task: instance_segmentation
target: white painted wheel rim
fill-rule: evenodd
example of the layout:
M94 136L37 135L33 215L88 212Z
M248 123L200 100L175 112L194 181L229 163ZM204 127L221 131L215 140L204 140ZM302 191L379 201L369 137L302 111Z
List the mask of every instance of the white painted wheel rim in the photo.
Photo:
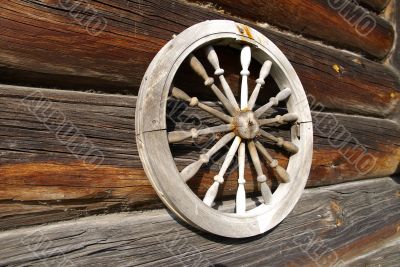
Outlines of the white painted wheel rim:
M145 75L140 89L136 112L136 131L138 148L145 172L162 201L178 216L190 224L205 231L223 236L238 238L254 236L266 232L282 221L291 211L300 198L308 178L311 166L313 138L311 116L306 96L301 83L295 71L286 57L271 41L259 32L244 25L230 21L219 20L200 23L189 28L165 45L152 62ZM292 95L287 103L288 111L299 114L300 140L292 130L292 142L299 147L299 152L291 157L286 170L292 178L290 183L280 184L273 194L272 202L268 205L263 204L243 215L221 212L206 205L192 191L182 179L173 159L167 138L166 123L166 104L171 85L178 68L191 52L206 44L219 40L230 40L248 44L253 47L253 58L261 63L268 59L273 63L271 75L281 90L287 87L292 88Z

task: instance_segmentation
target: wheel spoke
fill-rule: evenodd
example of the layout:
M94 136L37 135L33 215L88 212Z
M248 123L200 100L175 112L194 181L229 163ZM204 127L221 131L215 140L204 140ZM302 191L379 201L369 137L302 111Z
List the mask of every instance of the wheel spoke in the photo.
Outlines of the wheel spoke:
M256 81L257 84L249 100L248 104L248 108L251 110L253 109L258 97L261 87L265 84L265 80L266 78L269 74L272 66L272 62L268 60L266 61L265 61L261 69L259 78Z
M234 95L231 89L224 76L224 71L220 66L218 56L213 46L208 46L206 49L207 58L210 63L214 68L215 69L215 73L219 78L224 91L226 96L234 107L235 109L239 110L239 107Z
M215 181L211 187L207 191L203 201L205 204L211 207L213 203L218 192L219 185L223 183L224 182L224 178L223 178L235 155L241 142L241 138L237 136L234 141L229 150L225 158L221 168L218 174L214 177L214 181Z
M248 107L248 76L250 75L249 68L251 61L251 48L248 46L244 46L244 47L241 52L241 61L242 69L241 73L240 73L242 77L241 92L241 104L240 106L241 110L247 109Z
M190 54L188 59L191 67L204 81L204 85L210 88L221 102L230 114L233 115L237 112L236 111L232 104L230 102L215 84L213 78L209 77L202 63L192 54Z
M200 102L199 102L198 98L194 97L191 97L185 93L185 92L175 87L172 90L172 96L176 98L177 99L182 100L188 102L191 107L193 107L197 106L205 111L227 123L231 123L233 118L209 106Z
M239 170L238 187L236 198L236 213L241 215L245 214L246 210L246 196L245 189L244 185L246 182L244 175L245 171L245 146L246 146L244 142L243 141L240 145L238 155Z
M267 178L262 169L261 163L257 151L256 147L253 141L248 142L248 146L251 158L257 174L257 180L260 184L260 188L264 202L265 204L269 204L272 200L272 193L270 189L267 184Z
M278 147L282 147L284 149L288 152L292 154L296 154L298 151L298 147L294 144L292 142L286 141L282 138L275 137L275 136L265 131L260 129L260 134L264 137L274 142Z
M258 141L255 144L257 148L266 160L271 168L273 168L275 174L282 182L286 183L290 181L290 177L289 175L284 168L280 166L277 160L272 157L262 144Z
M208 163L211 157L224 147L235 137L235 133L228 133L219 140L207 153L200 155L199 159L186 167L180 172L181 176L185 182L186 182L192 178L200 169L202 165Z
M291 90L290 88L286 88L278 93L276 96L277 97L272 97L269 102L264 105L255 111L255 113L256 117L260 117L263 114L269 109L273 106L277 106L279 103L279 102L284 100L288 98L291 94Z
M298 115L295 113L287 113L287 114L280 116L282 115L278 115L274 118L269 119L265 119L259 120L260 126L261 126L278 123L279 124L284 125L282 124L292 123L296 122L298 119Z
M177 131L169 132L168 135L168 139L169 143L175 143L180 142L186 139L191 138L195 139L199 136L204 135L219 133L231 131L233 130L233 125L231 124L225 124L227 125L222 125L198 130L194 128L189 131Z

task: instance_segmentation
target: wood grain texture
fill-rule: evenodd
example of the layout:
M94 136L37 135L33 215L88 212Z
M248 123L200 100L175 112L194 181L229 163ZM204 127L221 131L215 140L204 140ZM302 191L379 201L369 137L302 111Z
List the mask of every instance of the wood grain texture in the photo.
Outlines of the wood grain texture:
M134 120L136 97L108 95L6 86L1 86L0 93L0 155L0 228L5 229L94 214L148 208L160 206L160 202L144 173L138 155L135 141ZM399 173L398 165L400 156L399 126L392 121L326 113L314 114L314 158L308 186L318 186ZM170 129L190 127L199 119L211 125L217 121L199 110L175 111L176 123L168 123ZM183 168L198 159L201 149L190 142L172 146L172 150L178 167ZM199 195L203 195L213 180L213 176L218 172L221 159L217 157L211 165L192 179L190 185ZM376 164L369 162L360 170L371 170L365 174L356 169L361 166L358 161L347 161L345 155L350 159L356 158L362 153L370 155L377 159ZM237 176L236 172L231 172L222 190L227 195L235 194ZM92 145L103 153L104 161L91 163L85 155ZM65 115L67 124L54 115L45 124L43 119L57 111ZM280 153L272 153L285 168L287 157ZM28 110L38 106L40 96L47 102L33 113ZM245 185L248 192L257 190L252 180ZM246 168L246 176L256 177L254 170ZM79 136L75 141L68 142L71 136ZM73 155L70 149L76 147L80 148ZM76 134L71 128L79 130L82 136ZM349 137L356 138L346 142L342 142ZM72 127L60 127L65 124ZM337 148L343 144L343 149ZM331 129L338 129L336 133Z
M400 30L400 1L396 0L392 0L394 1L391 1L384 15L392 22L394 26L396 31L399 32ZM400 76L400 44L399 37L397 34L395 45L391 54L389 58L389 62L396 70L399 76Z
M398 250L400 219L399 183L389 177L381 179L357 182L306 190L293 212L279 225L268 233L259 237L239 240L226 239L202 233L182 223L164 210L153 211L141 213L126 213L93 217L50 225L4 232L0 234L0 265L21 266L21 265L40 266L45 263L49 265L101 266L112 264L118 266L152 266L156 264L162 266L192 265L201 266L219 266L268 265L273 262L273 266L332 266L336 264L340 266L363 266L367 263L378 263L382 266L391 266L399 260Z
M397 237L391 238L379 245L379 246L372 249L368 249L360 255L358 257L345 261L348 266L357 266L355 267L362 266L397 266L399 258L398 253L398 249L400 245L400 239L397 235Z
M390 2L395 0L358 0L357 2L361 5L374 11L378 13L385 9Z
M357 2L361 5L374 11L378 13L385 9L390 2L394 0L358 0Z
M394 31L392 25L378 16L366 10L352 1L347 0L335 1L326 0L322 1L318 0L274 0L270 1L254 0L242 0L238 1L222 0L211 0L210 2L217 5L227 12L237 16L246 18L263 23L267 23L278 26L297 33L332 44L335 46L365 53L370 56L382 59L390 52L394 42Z
M309 42L303 39L281 33L268 27L261 27L234 17L180 1L107 1L88 1L89 6L81 5L73 9L63 9L57 1L25 1L11 0L2 3L2 12L0 16L0 82L8 84L21 84L40 87L103 91L136 94L145 71L151 60L162 46L176 34L199 22L212 19L232 19L246 23L262 32L282 49L296 69L307 93L324 105L328 110L384 117L389 116L399 104L400 95L399 91L400 85L398 77L387 68L376 62L368 60L353 54ZM106 22L106 29L97 36L88 34L86 23L92 17L99 19L103 18ZM236 61L226 60L232 56L228 53L224 58L221 54L221 66L228 72L231 65L235 65ZM84 11L86 7L96 11ZM232 58L238 58L237 52Z
M388 5L383 15L386 19L392 23L397 33L400 31L400 0L392 0ZM393 70L397 75L397 76L400 81L400 39L398 33L396 36L396 41L394 46L390 55L386 61L387 64L390 65ZM400 104L393 112L392 116L392 120L397 121L395 122L400 123Z

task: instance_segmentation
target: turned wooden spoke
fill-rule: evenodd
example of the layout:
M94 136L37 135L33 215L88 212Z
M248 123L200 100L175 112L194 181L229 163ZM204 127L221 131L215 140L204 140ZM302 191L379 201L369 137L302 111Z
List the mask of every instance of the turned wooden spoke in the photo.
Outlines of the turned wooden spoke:
M202 165L208 163L211 157L214 155L224 147L235 137L235 133L228 133L219 140L207 153L200 155L199 159L186 167L180 172L181 176L185 182L186 182L192 178L200 169Z
M284 125L282 124L292 123L296 122L298 119L298 115L295 113L288 113L284 115L278 115L274 118L269 119L265 119L259 120L259 122L260 126L278 123L279 124Z
M251 61L251 48L248 46L246 46L242 49L241 54L241 61L242 69L241 73L240 73L242 77L241 90L241 104L240 106L241 110L247 109L248 107L248 76L250 75L249 68Z
M189 131L175 131L168 133L168 139L169 143L173 143L180 142L186 139L191 138L195 139L199 136L204 135L219 133L231 131L233 130L233 125L231 124L225 124L227 125L222 125L198 130L194 128Z
M231 89L224 76L224 71L220 66L218 56L213 46L208 46L206 49L207 58L210 63L214 68L215 69L215 73L219 78L224 91L226 96L229 100L236 110L239 110L239 107L234 95Z
M292 154L296 154L298 151L298 147L294 144L292 142L286 141L282 138L275 137L275 136L265 131L260 129L260 135L274 142L277 146L281 147L287 151Z
M272 66L272 62L268 60L266 61L265 61L260 71L260 75L258 79L256 81L257 84L249 100L248 104L248 108L251 110L253 109L258 97L261 87L265 84L265 80L266 78L269 74Z
M245 172L245 146L246 146L244 142L243 141L240 145L238 152L239 173L238 182L238 188L236 196L236 213L241 215L246 213L246 200L245 185L246 181L244 176Z
M193 107L197 106L205 111L227 123L231 123L233 118L209 106L200 102L199 101L197 97L191 97L183 91L181 89L174 87L172 90L172 96L176 98L177 99L182 100L188 102L191 107Z
M279 102L284 100L288 98L291 94L291 90L290 88L286 88L278 93L276 96L271 98L268 103L267 103L255 111L255 113L256 117L260 117L263 114L269 109L273 106L277 106L279 103Z
M257 180L260 184L260 190L262 194L262 198L263 198L265 204L270 204L272 200L272 193L270 189L267 184L267 177L263 172L261 162L254 142L250 141L248 144L248 147L253 164L257 174Z
M284 168L280 166L277 160L272 157L262 144L258 141L255 144L257 148L266 160L271 168L273 168L275 174L282 182L286 183L290 181L290 179L289 175Z
M210 88L221 102L223 105L231 115L234 115L236 112L235 108L215 84L213 78L209 77L202 63L192 54L190 54L188 59L191 67L204 81L205 86Z
M218 192L219 185L223 183L224 182L224 178L223 178L235 155L238 149L241 142L241 138L237 136L236 137L227 154L225 158L221 168L218 174L214 177L214 181L215 181L212 185L208 190L203 200L203 202L207 205L211 207L215 199Z

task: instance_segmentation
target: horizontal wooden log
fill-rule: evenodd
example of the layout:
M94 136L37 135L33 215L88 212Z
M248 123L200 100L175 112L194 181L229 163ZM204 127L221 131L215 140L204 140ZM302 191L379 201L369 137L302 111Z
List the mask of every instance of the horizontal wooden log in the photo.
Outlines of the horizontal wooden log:
M341 51L310 42L294 36L281 33L269 27L264 27L204 8L179 1L111 1L107 0L84 2L77 6L71 6L70 1L25 1L11 0L3 3L0 18L0 82L8 84L21 84L40 87L85 90L93 89L99 91L136 94L145 71L152 59L162 46L176 34L196 23L211 19L232 19L243 22L259 30L279 46L288 57L298 73L307 93L325 106L327 110L384 117L391 115L400 102L400 85L398 77L387 68L376 62L365 59L354 54ZM235 53L230 61L221 60L222 67L228 71L231 65L237 64L239 54ZM230 51L225 51L225 60L231 57ZM197 84L202 84L198 78Z
M378 13L384 10L391 1L395 1L393 0L357 0L357 2L361 5L374 11Z
M396 0L392 0L388 6L387 9L384 14L387 19L392 22L394 26L396 31L399 32L400 30L400 1ZM389 59L389 61L395 69L399 75L400 77L400 43L399 38L397 35L397 39L394 47Z
M306 190L292 213L278 226L266 234L258 237L241 240L236 240L218 237L200 232L182 223L165 210L161 210L141 213L126 213L93 217L50 225L4 232L0 234L0 265L18 266L22 265L37 266L48 265L101 266L113 264L135 266L175 266L179 265L212 266L272 265L277 266L363 266L367 263L378 263L383 266L395 266L399 260L398 247L400 240L399 230L400 212L400 184L390 178L377 179Z
M108 95L8 86L0 86L0 181L0 230L93 214L140 209L160 206L160 201L147 179L138 156L135 139L134 120L136 97ZM387 120L326 113L314 113L314 158L308 186L318 186L399 173L398 164L400 156L400 130L397 124ZM169 115L176 121L168 120L169 129L191 127L201 120L212 126L217 121L199 110L188 109L183 112L174 109ZM195 177L189 185L201 196L207 190L219 168L221 157L217 158L212 163ZM183 168L198 158L203 146L194 146L192 142L172 146L178 168ZM234 195L236 188L237 172L231 172L221 192L227 195ZM273 152L273 156L278 158L282 165L286 166L287 158L285 154ZM258 189L250 179L245 187L248 193ZM246 177L255 177L254 171L247 165ZM372 156L376 161L367 161ZM99 159L99 153L105 157ZM363 158L359 155L368 155Z
M351 259L345 262L350 266L380 266L378 265L385 266L395 266L398 262L399 258L398 253L398 249L400 245L400 237L395 237L389 239L383 243L373 249L368 249L361 255L356 258Z
M400 0L392 0L388 5L383 16L394 25L396 31L399 32L400 30ZM397 33L395 45L387 61L387 63L391 66L393 70L396 74L400 81L400 39ZM392 120L397 121L395 122L400 123L400 104L393 112L392 116Z
M225 11L234 15L246 18L263 23L264 22L281 27L300 34L318 39L337 46L368 54L368 55L382 59L391 51L394 41L394 31L392 25L378 16L366 10L352 1L348 0L333 1L327 0L322 1L318 0L272 0L267 2L260 0L244 0L240 1L220 0L210 0L209 2L216 4Z

